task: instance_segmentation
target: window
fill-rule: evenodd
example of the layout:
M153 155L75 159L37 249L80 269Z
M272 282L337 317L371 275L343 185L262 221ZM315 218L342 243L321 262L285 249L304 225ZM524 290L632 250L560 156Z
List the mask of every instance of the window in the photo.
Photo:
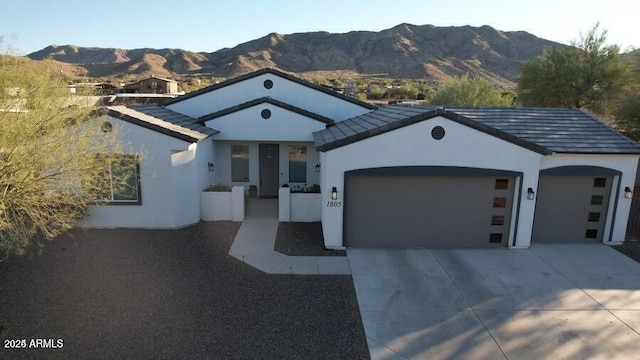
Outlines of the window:
M599 222L600 220L600 213L598 212L589 212L588 217L588 222Z
M491 225L500 226L504 225L504 216L492 216Z
M489 243L501 243L502 241L503 234L501 233L492 233L490 234Z
M594 178L594 182L593 187L598 188L602 188L606 187L606 178Z
M98 155L105 159L105 166L104 175L107 181L104 182L104 191L101 198L110 204L126 204L141 205L141 198L139 160L138 156L127 154L118 154L106 155Z
M231 145L231 164L232 182L249 182L250 179L249 174L249 145Z
M603 203L603 196L601 195L592 195L591 200L591 205L602 205Z
M290 145L289 148L289 182L307 182L307 146L299 145Z
M587 229L586 232L585 237L589 239L596 239L597 237L598 230L596 229Z
M508 189L509 180L507 179L496 179L495 184L495 189Z
M504 208L506 207L507 199L506 197L494 197L493 203L493 207L496 208Z

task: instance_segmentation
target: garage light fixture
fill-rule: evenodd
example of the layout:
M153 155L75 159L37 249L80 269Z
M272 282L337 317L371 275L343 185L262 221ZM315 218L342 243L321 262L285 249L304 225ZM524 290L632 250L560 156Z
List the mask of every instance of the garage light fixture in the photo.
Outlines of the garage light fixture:
M208 162L208 170L209 172L213 172L214 170L214 164L212 162Z
M626 188L625 186L624 193L625 191L624 197L627 199L631 199L632 197L632 192L631 188L627 186Z
M331 199L333 200L337 200L338 198L338 192L336 187L332 187L331 195Z
M527 199L529 200L533 200L535 196L535 192L534 191L530 186L527 191Z
M315 165L315 172L318 173L320 172L321 167L320 163L319 163Z

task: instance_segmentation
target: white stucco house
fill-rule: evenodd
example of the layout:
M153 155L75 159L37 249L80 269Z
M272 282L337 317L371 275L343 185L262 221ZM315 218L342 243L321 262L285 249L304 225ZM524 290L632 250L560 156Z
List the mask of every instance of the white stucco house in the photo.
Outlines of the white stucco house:
M441 107L397 105L379 108L272 69L264 69L175 98L162 105L108 107L103 128L118 127L114 133L134 160L137 174L136 191L123 194L112 193L111 204L92 207L81 225L91 227L179 228L201 220L200 192L212 183L248 187L255 185L258 197L281 197L280 213L286 212L286 218L322 221L326 248L363 247L392 248L431 247L493 247L527 248L533 242L600 242L615 244L623 243L640 150L640 146L588 114L574 109ZM322 192L309 206L296 204L285 185L290 187L318 184Z

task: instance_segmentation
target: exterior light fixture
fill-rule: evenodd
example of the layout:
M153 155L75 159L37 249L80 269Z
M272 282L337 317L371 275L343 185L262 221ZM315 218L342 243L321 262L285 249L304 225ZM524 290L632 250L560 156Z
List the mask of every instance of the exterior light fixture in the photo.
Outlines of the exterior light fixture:
M624 197L627 199L631 199L632 197L633 192L632 192L631 188L627 186L624 190Z
M535 192L534 191L530 186L527 190L527 199L529 200L533 200L535 196Z
M209 172L213 172L214 170L214 164L212 162L208 162L208 170Z
M319 163L315 165L315 172L318 173L320 172L321 167L320 163Z
M338 192L336 187L332 187L331 195L331 199L333 200L337 200L338 198Z

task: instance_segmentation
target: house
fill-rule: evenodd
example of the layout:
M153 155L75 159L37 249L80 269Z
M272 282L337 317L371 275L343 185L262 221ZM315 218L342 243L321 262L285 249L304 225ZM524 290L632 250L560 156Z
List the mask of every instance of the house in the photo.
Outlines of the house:
M129 206L92 206L84 226L176 228L200 221L200 191L210 184L228 184L245 187L256 186L259 197L277 197L290 192L282 185L320 186L321 194L314 207L322 224L326 248L363 247L394 248L429 247L495 247L526 248L533 242L602 242L615 245L624 241L640 150L640 146L588 114L574 109L444 107L395 105L379 108L272 69L264 69L175 98L159 105L109 107L102 127L108 130L115 126L136 171L136 191L113 195L112 203Z
M132 83L124 85L124 93L137 93L144 94L142 93L155 94L173 94L178 93L178 83L174 80L158 77L153 76Z

